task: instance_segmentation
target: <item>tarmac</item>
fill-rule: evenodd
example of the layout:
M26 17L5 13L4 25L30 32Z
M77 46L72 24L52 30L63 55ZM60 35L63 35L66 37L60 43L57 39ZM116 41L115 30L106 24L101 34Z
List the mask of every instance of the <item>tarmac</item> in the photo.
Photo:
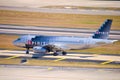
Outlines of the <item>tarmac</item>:
M30 66L14 65L0 65L0 79L3 80L119 80L120 78L120 69L108 69L92 68L80 68L64 67L58 67L42 66Z
M89 37L93 35L93 33L97 30L87 29L82 28L80 29L66 28L54 28L50 27L52 28L47 27L39 26L41 27L33 26L26 26L12 25L2 25L1 23L0 28L0 34L12 34L23 35L27 34L38 35L51 35L52 34L54 36L74 36L85 37ZM114 30L110 31L110 33L109 38L112 39L116 40L120 40L120 31Z
M87 9L59 9L45 8L39 8L25 7L17 7L13 6L15 7L8 6L10 7L5 6L4 8L4 6L0 6L0 10L9 10L20 11L33 12L37 12L50 13L59 13L72 14L83 14L96 15L120 15L120 11L118 10L119 11L111 10L101 10Z
M120 69L113 69L103 68L105 69L99 68L85 68L61 67L41 66L25 66L21 64L22 65L0 65L0 80L120 80ZM32 0L26 0L24 1L16 2L13 0L9 2L10 1L3 0L5 1L0 1L0 10L15 10L19 11L38 12L57 13L77 14L87 14L96 15L94 14L101 15L120 15L120 11L106 10L88 10L84 9L80 10L76 9L56 9L42 8L38 8L41 7L51 5L70 5L77 6L82 5L80 6L99 7L120 7L119 2L117 1L97 1L91 2L93 1L85 2L81 2L81 0L69 0L71 1L65 0L54 0L50 1L46 0L44 1L38 0L41 2L35 2ZM81 61L90 62L96 62L104 65L107 64L120 64L120 56L118 55L106 55L90 54L76 53L72 52L67 54L69 55L65 56L61 56L63 55L58 56L46 55L42 56L39 54L35 54L32 52L28 55L25 54L25 51L18 51L4 50L0 50L0 58L5 59L23 58L27 58L31 59L34 58L40 60L42 59L47 60L59 61L63 60L68 61L73 61L77 62ZM61 29L54 29L55 31L50 30L46 28L40 30L42 31L37 32L38 28L34 27L34 30L32 31L29 29L22 28L21 26L14 27L13 26L11 30L11 25L9 25L5 28L2 24L3 27L1 28L0 26L0 33L3 34L18 34L22 35L19 33L30 34L28 33L37 34L45 34L47 35L54 32L54 34L60 35L75 36L82 36L80 35L87 36L85 37L92 35L89 33L91 33L95 30L87 30L81 29L81 32L71 29L68 30L70 31L64 31ZM111 36L110 34L110 37L113 39L120 39L119 35L119 31L113 31ZM83 33L85 32L90 32L88 33ZM15 5L14 6L14 7L11 6ZM76 32L78 33L73 33Z
M52 54L48 54L42 55L44 54L30 52L30 54L25 54L25 51L20 51L6 50L0 50L0 58L7 59L22 58L20 59L24 58L29 59L35 58L33 59L44 60L52 60L56 62L59 61L63 60L61 61L66 61L70 62L68 61L77 62L95 62L101 64L120 64L120 56L118 55L103 55L95 54L91 54L76 52L67 52L69 53L65 56L61 55L57 56L53 56Z

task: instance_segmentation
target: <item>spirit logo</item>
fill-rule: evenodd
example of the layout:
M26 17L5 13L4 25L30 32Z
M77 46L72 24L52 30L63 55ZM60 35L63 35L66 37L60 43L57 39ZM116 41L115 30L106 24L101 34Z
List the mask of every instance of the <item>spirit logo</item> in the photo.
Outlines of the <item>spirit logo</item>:
M97 31L97 32L94 33L96 34L108 34L110 32L101 32Z

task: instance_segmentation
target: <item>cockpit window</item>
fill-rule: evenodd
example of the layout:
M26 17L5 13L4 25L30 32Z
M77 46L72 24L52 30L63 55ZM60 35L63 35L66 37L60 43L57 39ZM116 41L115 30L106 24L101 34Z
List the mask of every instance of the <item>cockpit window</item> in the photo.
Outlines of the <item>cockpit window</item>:
M21 40L19 37L17 40Z

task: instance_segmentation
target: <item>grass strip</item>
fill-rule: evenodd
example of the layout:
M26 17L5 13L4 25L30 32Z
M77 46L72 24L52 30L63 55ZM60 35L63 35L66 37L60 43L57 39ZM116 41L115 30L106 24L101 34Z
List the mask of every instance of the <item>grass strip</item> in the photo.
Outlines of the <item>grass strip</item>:
M117 16L109 15L92 15L76 14L70 14L54 13L48 13L36 12L32 12L16 11L4 10L0 10L0 24L7 24L16 25L31 26L41 26L56 27L74 28L85 28L94 29L98 29L99 26L107 19L113 19L112 29L115 30L120 30L120 16L118 15L119 16L115 15Z

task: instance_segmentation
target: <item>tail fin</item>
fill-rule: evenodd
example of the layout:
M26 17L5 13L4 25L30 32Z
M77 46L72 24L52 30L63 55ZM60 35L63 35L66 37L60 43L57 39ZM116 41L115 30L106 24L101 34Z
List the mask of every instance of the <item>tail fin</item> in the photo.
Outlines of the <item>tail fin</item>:
M109 35L110 30L112 22L112 20L111 19L107 19L101 26L94 34L92 37L92 38L99 39L107 39Z

